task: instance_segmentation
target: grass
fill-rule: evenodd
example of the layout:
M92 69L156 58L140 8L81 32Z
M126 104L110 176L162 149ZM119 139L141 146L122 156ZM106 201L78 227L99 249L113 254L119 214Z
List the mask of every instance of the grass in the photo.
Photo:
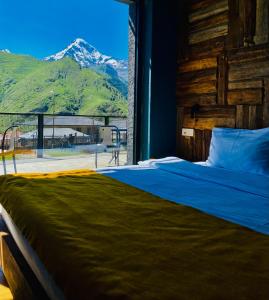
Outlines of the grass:
M127 115L127 99L116 87L111 84L111 79L108 75L100 74L90 69L83 69L74 61L68 58L54 62L46 62L37 60L30 56L23 56L4 53L0 53L0 112L34 112L55 113L88 114L108 114Z

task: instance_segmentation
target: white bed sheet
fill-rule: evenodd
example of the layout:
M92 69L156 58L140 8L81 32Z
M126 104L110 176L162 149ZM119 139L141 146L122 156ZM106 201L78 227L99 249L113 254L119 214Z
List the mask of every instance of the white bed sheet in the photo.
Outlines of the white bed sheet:
M204 212L251 229L264 234L269 234L269 177L250 173L240 173L218 168L213 168L203 164L195 164L175 158L176 159L159 160L151 160L140 165L115 168L99 169L98 172L116 179L120 181L168 200L198 209Z

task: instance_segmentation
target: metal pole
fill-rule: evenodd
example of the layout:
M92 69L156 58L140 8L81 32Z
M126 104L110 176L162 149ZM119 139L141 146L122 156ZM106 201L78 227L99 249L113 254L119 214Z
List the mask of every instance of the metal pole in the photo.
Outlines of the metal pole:
M43 158L44 142L44 116L43 114L39 114L38 117L38 129L37 146L37 158Z
M109 117L107 116L105 116L105 124L103 125L108 126L109 124Z
M6 164L5 155L4 150L5 152L5 140L8 130L12 129L19 126L15 125L13 125L6 129L4 133L2 138L1 151L2 160L4 172L4 175L8 174L7 173ZM14 168L16 174L17 172L15 162L15 156L13 151L13 156Z
M51 91L53 103L53 126L52 139L51 148L54 148L54 142L55 128L54 130L55 122L55 118L54 120L55 112L55 101L53 95L53 93L55 92Z

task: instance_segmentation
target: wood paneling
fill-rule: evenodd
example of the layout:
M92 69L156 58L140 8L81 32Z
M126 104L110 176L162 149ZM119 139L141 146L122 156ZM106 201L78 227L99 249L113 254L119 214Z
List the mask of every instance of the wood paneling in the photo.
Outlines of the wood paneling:
M266 78L264 81L264 96L263 113L263 125L269 127L269 95L269 78Z
M210 58L206 58L197 60L190 60L185 62L180 63L179 68L179 73L191 72L196 71L208 69L217 67L217 58L215 57L208 57Z
M269 60L267 59L263 61L255 61L251 63L243 63L239 65L230 65L229 68L229 81L236 81L252 79L258 78L262 78L268 76L269 72Z
M222 36L220 37L204 41L191 46L192 47L188 47L186 51L190 57L201 58L202 58L209 55L210 52L210 56L215 56L215 57L220 54L224 50L225 46L225 38Z
M260 12L263 8L269 6L269 0L192 0L190 4L188 34L188 44L184 46L186 50L180 52L186 55L178 60L177 83L177 89L178 131L177 137L178 141L178 155L189 160L205 160L208 155L212 127L230 127L254 129L269 126L269 28L268 13ZM182 137L181 132L182 127L193 128L195 132L194 137ZM195 104L198 110L194 115L192 109ZM266 17L262 21L258 19L261 15ZM255 40L259 41L259 45L254 45Z
M219 1L212 1L211 4L207 5L205 5L202 7L195 9L194 8L193 10L194 6L192 6L192 10L190 14L189 15L189 22L191 23L195 22L212 17L219 14L224 12L228 10L228 1L226 0L221 0Z
M218 95L217 100L218 104L222 104L222 105L226 104L227 100L227 80L228 68L227 59L224 55L220 55L218 61Z
M201 95L187 96L189 97L183 96L180 92L180 90L178 90L177 100L177 104L178 106L187 107L191 107L198 104L202 106L215 105L216 103L216 95Z
M256 44L263 44L268 42L269 40L269 30L268 26L269 14L269 0L257 0L257 9L255 37L254 40Z
M222 24L217 27L209 28L205 30L198 31L191 34L190 33L189 39L189 43L192 44L196 44L200 42L207 41L205 40L211 39L228 34L228 25L226 24Z
M248 104L257 105L262 104L263 90L261 89L242 89L240 90L236 90L228 91L228 103L229 105Z
M252 89L262 89L263 87L263 80L246 80L248 81L231 82L228 83L228 89L231 90L235 90Z
M215 26L228 25L228 12L226 11L223 13L221 13L215 16L214 16L208 20L206 19L204 19L195 23L191 23L190 26L190 30L192 33L214 28Z

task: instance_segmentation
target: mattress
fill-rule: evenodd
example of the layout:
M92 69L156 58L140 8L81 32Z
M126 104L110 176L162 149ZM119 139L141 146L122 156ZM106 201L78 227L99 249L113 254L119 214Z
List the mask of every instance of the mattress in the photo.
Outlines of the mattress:
M149 174L155 171L163 172L163 176L172 173L155 166L148 167L119 168L111 171L109 176L94 172L82 171L67 173L10 176L0 177L1 196L0 201L8 214L42 263L52 280L66 299L195 299L199 294L199 299L269 299L269 236L190 207L167 200L110 177L126 171L136 173L141 181L145 181L142 171ZM183 178L175 174L178 185ZM155 182L155 193L160 182ZM207 197L201 193L200 200ZM127 180L131 179L127 176L123 176ZM109 171L99 170L104 173Z
M117 168L98 169L100 173L135 187L176 203L186 205L200 210L206 213L249 228L265 234L269 234L269 177L245 172L237 172L220 168L209 167L205 162L193 163L174 157L170 157L165 159L144 161L139 166L129 166Z

